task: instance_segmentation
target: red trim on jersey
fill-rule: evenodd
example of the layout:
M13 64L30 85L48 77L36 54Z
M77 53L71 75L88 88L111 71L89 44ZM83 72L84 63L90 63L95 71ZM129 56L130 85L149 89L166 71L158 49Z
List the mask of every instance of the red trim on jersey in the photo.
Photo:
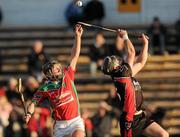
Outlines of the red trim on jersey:
M133 117L135 113L136 109L136 105L135 94L134 85L133 87L132 81L130 77L125 77L123 78L119 77L119 78L114 77L114 80L119 81L117 82L126 84L125 90L125 94L124 105L123 111L127 113L126 118L124 118L128 121L133 121Z

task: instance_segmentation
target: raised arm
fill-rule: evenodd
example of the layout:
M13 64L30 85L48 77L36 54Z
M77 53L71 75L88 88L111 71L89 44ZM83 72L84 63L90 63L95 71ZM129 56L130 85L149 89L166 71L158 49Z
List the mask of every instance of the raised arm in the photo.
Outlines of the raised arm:
M70 66L71 66L73 70L75 70L78 58L79 58L81 47L81 38L83 31L82 27L80 26L82 25L77 24L75 28L75 40L74 45L72 49L71 54Z
M132 68L132 75L134 76L142 69L145 64L147 60L148 54L148 39L149 39L146 35L142 34L142 38L139 38L140 42L141 40L143 44L143 46L139 55L137 58L137 59Z
M128 36L127 31L123 30L118 30L118 33L120 37L124 40L124 44L126 44L124 46L127 57L125 61L129 64L132 69L132 67L134 62L135 56L135 51L134 47L132 43L129 39Z

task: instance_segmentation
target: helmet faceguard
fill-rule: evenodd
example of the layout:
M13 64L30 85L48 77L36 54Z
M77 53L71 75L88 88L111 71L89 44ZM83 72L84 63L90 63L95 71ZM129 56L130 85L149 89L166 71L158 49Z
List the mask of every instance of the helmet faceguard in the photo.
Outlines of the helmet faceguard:
M47 62L44 66L43 64L42 70L47 79L52 80L58 80L62 78L63 76L63 69L61 64L56 60L54 60ZM55 74L53 71L54 67L55 68L58 70L58 74Z
M109 75L110 75L117 71L120 67L123 61L122 58L121 58L117 56L113 55L111 56L107 56L104 60L102 67L102 70L104 74Z

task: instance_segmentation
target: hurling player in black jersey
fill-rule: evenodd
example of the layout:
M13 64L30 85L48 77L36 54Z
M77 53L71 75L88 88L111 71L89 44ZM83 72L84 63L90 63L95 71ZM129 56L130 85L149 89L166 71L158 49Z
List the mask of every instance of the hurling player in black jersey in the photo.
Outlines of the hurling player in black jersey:
M127 56L125 60L117 56L111 55L113 56L107 56L104 60L103 66L102 67L102 71L107 75L111 76L112 79L117 89L117 95L119 96L120 106L119 106L122 111L122 113L120 117L120 124L121 136L124 137L139 137L142 135L153 137L168 137L169 135L161 126L152 120L151 120L147 114L145 107L143 107L143 98L140 85L139 83L134 77L143 67L145 64L147 60L148 54L148 39L149 39L146 35L142 34L142 35L139 39L142 43L142 48L140 53L138 57L135 59L135 50L133 45L129 39L128 36L127 31L123 30L118 30L118 36L124 40L124 44L125 51Z

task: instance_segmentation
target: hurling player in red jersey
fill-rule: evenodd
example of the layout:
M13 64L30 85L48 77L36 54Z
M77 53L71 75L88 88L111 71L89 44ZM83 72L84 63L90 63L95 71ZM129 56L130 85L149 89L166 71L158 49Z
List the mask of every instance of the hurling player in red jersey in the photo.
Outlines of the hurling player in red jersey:
M55 119L54 132L54 137L66 137L64 136L73 137L83 137L85 136L84 129L84 124L82 119L80 116L80 109L79 102L76 89L74 83L74 75L76 68L77 61L79 57L80 53L81 45L81 38L83 31L81 25L76 25L75 30L75 40L74 45L71 52L71 56L70 65L67 67L63 68L59 62L55 60L51 61L47 63L43 66L43 72L47 80L41 85L34 95L32 101L28 107L27 112L28 110L27 116L26 114L25 119L26 123L28 123L31 117L34 112L35 107L44 101L45 99L49 101L52 107L53 111L53 118Z
M125 60L125 62L122 58L112 55L114 56L107 56L104 60L103 67L102 65L102 70L106 75L110 75L117 89L117 94L119 98L120 104L119 108L123 111L120 117L120 124L121 136L124 137L138 137L142 135L154 137L168 137L169 135L162 127L155 122L147 115L147 110L142 108L143 100L142 95L140 91L140 86L138 82L133 78L142 68L145 64L147 60L148 54L148 38L146 35L142 34L140 40L143 44L143 46L139 55L136 60L135 57L135 50L133 45L129 39L128 36L127 32L124 30L119 30L118 33L119 37L123 39L124 41L125 47L125 51L127 56Z

